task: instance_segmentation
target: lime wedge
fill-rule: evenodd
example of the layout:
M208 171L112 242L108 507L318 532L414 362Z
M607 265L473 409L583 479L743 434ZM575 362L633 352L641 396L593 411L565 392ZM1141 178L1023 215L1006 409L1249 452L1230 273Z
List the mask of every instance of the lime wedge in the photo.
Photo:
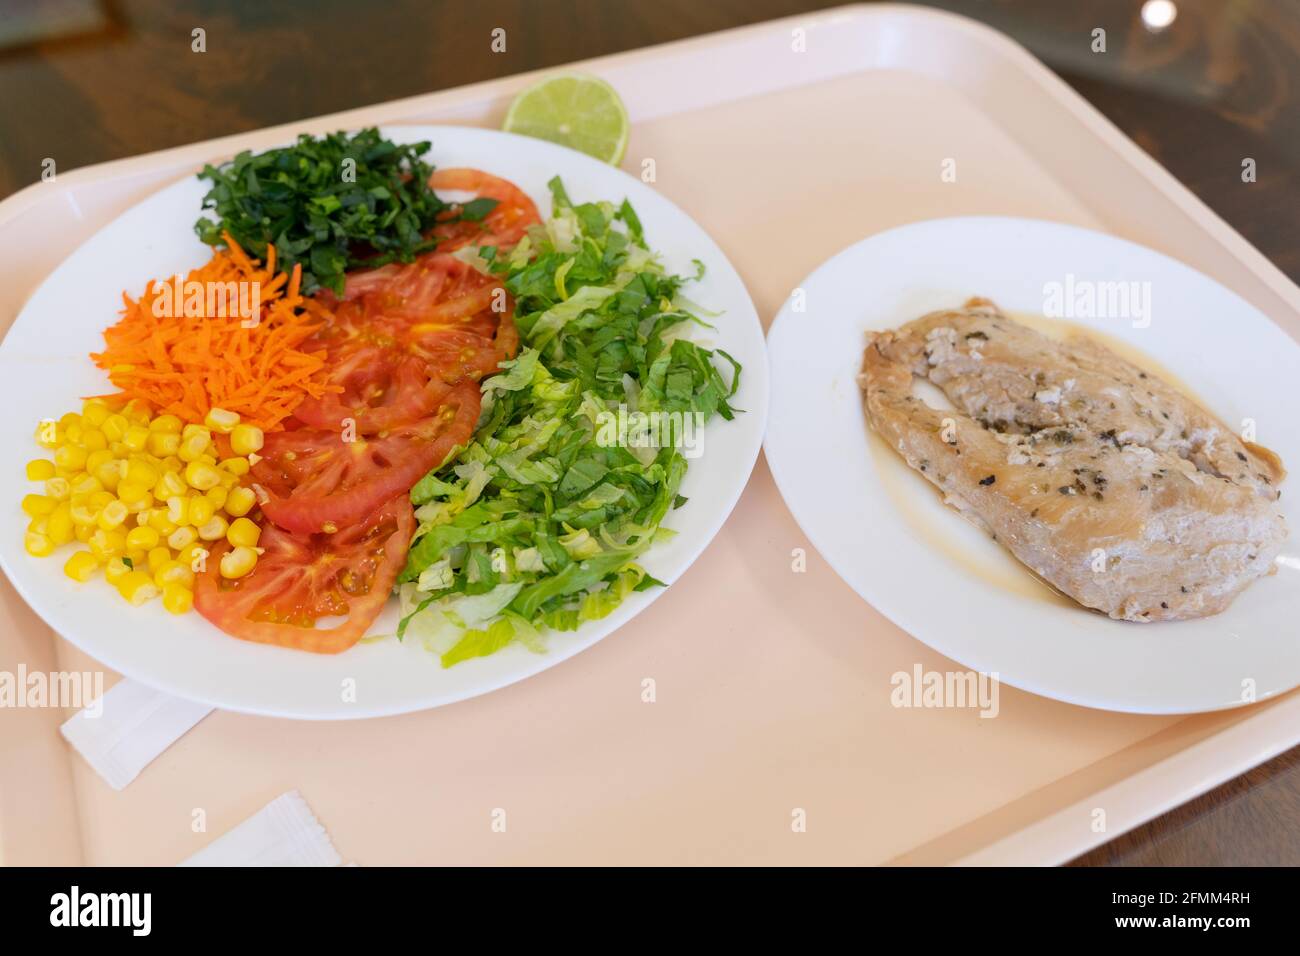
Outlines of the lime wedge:
M623 103L615 90L606 82L596 77L578 74L562 74L544 78L519 94L511 105L503 125L505 131L546 140L578 150L615 166L622 160L628 142L629 122Z

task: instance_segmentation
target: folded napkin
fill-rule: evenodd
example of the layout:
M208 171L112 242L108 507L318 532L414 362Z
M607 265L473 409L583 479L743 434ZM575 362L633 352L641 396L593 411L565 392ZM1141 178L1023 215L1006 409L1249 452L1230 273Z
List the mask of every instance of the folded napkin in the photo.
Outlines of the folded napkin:
M116 790L122 790L153 760L212 711L210 706L167 695L127 679L122 679L91 706L80 711L61 726L61 733L93 768Z
M318 821L299 792L295 790L281 795L251 817L179 865L188 866L338 866L342 861L323 825Z

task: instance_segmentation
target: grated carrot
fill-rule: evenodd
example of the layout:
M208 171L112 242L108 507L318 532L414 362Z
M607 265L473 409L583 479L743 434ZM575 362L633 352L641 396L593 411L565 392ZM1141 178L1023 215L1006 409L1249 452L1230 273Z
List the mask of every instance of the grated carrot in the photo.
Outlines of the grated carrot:
M121 320L104 332L106 350L90 356L122 393L109 398L142 400L159 413L173 414L187 422L202 422L212 407L239 413L242 420L268 431L277 430L303 399L340 390L325 381L325 351L299 348L323 325L321 312L310 315L300 294L301 266L296 264L291 277L275 271L274 246L269 246L265 266L250 257L226 234L227 250L215 250L211 261L189 273L177 297L173 281L151 282L137 301L124 294ZM214 283L250 283L245 299L250 304L254 287L260 299L260 321L249 329L235 307L211 309L228 314L207 315L208 305L220 305L204 292L202 306L186 310L184 293L189 282L198 282L205 291ZM156 303L163 314L155 315Z

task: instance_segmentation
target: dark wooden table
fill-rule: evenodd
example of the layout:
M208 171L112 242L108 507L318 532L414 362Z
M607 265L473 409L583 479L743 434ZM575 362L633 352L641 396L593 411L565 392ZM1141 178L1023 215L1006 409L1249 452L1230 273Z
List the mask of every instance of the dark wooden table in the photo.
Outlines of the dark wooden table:
M393 2L249 0L4 0L0 35L0 198L38 179L47 156L63 170L176 145L811 10L828 5L826 0L505 0L397 0ZM930 4L980 19L1015 37L1038 55L1294 279L1300 280L1300 101L1300 0L1177 0L1178 17L1168 29L1153 33L1141 23L1141 0L938 0ZM1299 748L1084 856L1080 864L1300 864L1300 754ZM1110 56L1080 55L1080 40L1098 26L1107 29ZM494 27L505 27L512 39L506 54L491 54L483 41ZM206 30L206 55L191 53L191 30ZM1255 158L1258 182L1242 184L1241 163Z

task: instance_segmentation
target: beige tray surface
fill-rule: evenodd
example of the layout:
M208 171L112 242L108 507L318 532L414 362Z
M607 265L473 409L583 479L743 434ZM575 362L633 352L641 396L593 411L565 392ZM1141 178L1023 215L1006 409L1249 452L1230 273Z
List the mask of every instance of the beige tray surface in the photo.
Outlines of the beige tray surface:
M1274 709L1296 707L1296 694L1243 711L1188 718L1122 715L1078 708L1003 687L1000 717L986 721L970 710L900 710L890 706L890 675L899 670L955 668L866 605L823 563L794 523L761 460L733 516L693 569L630 625L565 665L483 698L429 712L358 723L302 723L215 712L120 793L113 792L57 739L58 713L10 711L0 726L0 861L172 864L288 789L301 789L346 858L363 864L708 863L1059 862L1284 747ZM710 230L743 276L766 323L803 276L842 247L882 229L930 217L991 213L1038 217L1108 230L1184 258L1272 312L1296 335L1294 287L1018 47L996 34L949 16L875 6L771 24L587 63L626 92L634 123L625 169L654 158L659 188ZM56 200L30 189L0 206L0 246L19 285L0 283L0 315L11 316L41 277L106 218L206 160L284 140L288 132L404 120L496 125L524 76L112 164L63 176ZM5 581L0 586L0 667L92 668L96 665L38 621ZM762 89L737 88L734 73L761 56L785 56L795 27L830 52L808 66L772 67ZM1092 833L1090 807L1105 793L1112 830ZM41 246L14 238L39 221L61 237ZM940 162L957 158L958 184L940 182ZM641 702L642 679L656 680L657 702ZM796 807L807 811L807 833L791 832ZM489 827L496 808L507 810L507 833ZM207 833L190 829L194 809L206 810ZM796 548L808 552L806 572L791 570ZM702 92L691 84L712 72L717 83Z

